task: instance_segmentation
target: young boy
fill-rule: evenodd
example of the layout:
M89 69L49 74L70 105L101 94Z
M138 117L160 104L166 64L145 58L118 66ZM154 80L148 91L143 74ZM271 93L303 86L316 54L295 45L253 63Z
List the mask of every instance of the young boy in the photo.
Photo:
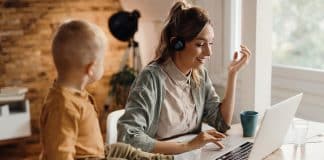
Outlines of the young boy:
M129 145L119 143L109 146L105 149L99 125L95 102L93 98L85 89L87 85L100 79L103 74L104 55L107 42L104 32L96 26L87 22L78 20L63 23L59 28L54 38L52 45L52 50L54 62L57 72L57 78L49 92L44 102L40 118L42 151L40 159L45 160L62 160L85 159L109 159L113 158L138 159L173 159L173 157L158 154L154 154L143 152L134 148Z

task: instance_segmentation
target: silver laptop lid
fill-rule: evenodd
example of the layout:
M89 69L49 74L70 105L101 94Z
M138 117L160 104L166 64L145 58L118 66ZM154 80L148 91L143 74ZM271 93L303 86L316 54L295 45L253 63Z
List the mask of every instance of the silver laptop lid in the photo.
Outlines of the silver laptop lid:
M279 103L274 105L270 108L266 110L262 121L260 127L256 136L252 150L249 156L249 160L258 160L262 159L277 149L280 148L283 143L288 130L291 123L297 110L302 98L302 93L287 99Z

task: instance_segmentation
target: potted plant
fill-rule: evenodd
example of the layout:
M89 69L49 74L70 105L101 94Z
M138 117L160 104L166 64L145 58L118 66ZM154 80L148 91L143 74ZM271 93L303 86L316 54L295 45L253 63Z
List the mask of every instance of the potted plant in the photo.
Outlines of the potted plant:
M111 96L112 96L113 103L117 105L117 106L121 106L122 108L125 106L129 91L132 84L135 79L136 75L136 73L134 69L129 67L128 65L125 65L123 69L120 71L112 75L112 77L109 83L111 87L109 94Z

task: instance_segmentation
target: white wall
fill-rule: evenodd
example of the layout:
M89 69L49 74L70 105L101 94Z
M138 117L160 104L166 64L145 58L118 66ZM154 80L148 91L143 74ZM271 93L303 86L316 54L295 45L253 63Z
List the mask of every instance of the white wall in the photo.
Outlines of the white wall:
M143 67L155 57L155 49L159 41L160 33L163 26L164 20L168 13L173 3L173 0L165 0L161 1L155 0L120 0L122 6L124 10L128 11L132 11L135 9L139 10L141 15L138 26L138 31L135 35L135 40L139 42L140 52L141 56L142 66Z
M212 50L213 53L210 60L206 65L207 68L210 75L210 77L213 83L220 86L224 86L226 81L226 74L224 71L226 67L224 68L225 65L224 58L228 54L222 54L224 53L226 49L225 45L226 41L224 39L224 27L226 27L224 24L224 4L223 0L197 0L195 5L197 5L207 10L207 11L212 22L215 36L214 38L214 42Z
M154 59L155 55L155 50L158 44L161 30L162 30L163 24L161 21L149 21L141 20L140 18L139 22L138 31L136 34L135 39L139 42L140 52L141 56L142 68L147 65L150 61Z
M247 109L253 109L260 112L264 112L266 108L270 107L271 103L271 83L272 61L271 35L272 31L272 14L271 1L265 0L250 0L248 1L242 1L242 44L248 46L252 53L250 64L247 67L241 74L241 79L240 88L242 88L239 93L240 98L240 103L242 110Z

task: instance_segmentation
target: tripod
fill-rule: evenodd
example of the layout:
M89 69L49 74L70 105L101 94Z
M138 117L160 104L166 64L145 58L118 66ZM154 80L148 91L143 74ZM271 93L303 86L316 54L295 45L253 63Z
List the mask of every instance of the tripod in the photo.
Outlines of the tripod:
M134 70L136 75L138 74L141 69L142 66L138 42L131 38L129 41L128 47L127 48L123 56L121 63L120 70L121 70L127 65L131 62L130 68L131 66Z

